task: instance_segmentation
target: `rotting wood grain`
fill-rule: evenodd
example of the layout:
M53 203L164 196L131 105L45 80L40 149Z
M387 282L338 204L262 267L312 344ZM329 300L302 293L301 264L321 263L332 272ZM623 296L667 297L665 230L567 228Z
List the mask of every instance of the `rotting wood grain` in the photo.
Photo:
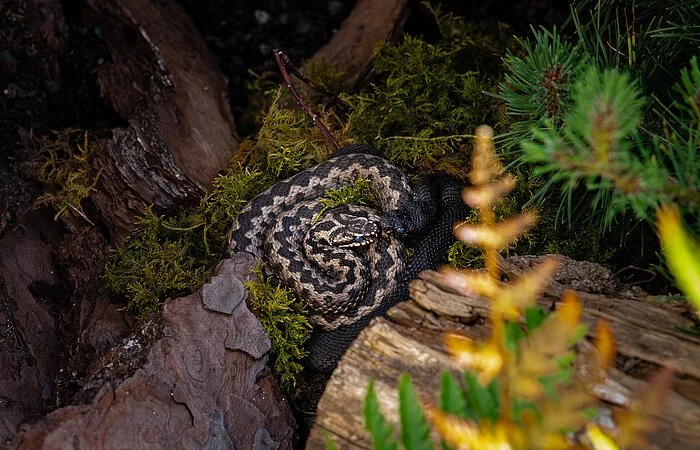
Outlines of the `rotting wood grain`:
M422 403L436 403L440 372L457 370L444 351L442 344L443 330L456 329L475 339L482 339L490 333L484 319L488 312L488 303L482 299L464 296L441 289L441 275L437 272L427 271L411 284L411 299L394 307L385 318L377 318L362 333L346 354L333 374L318 407L318 414L307 444L308 449L325 448L325 437L331 437L341 448L356 449L371 448L362 413L367 384L374 378L382 410L394 423L397 416L397 382L402 372L409 372ZM641 290L624 287L605 269L592 263L574 261L557 255L561 266L539 300L543 307L556 307L557 298L568 288L576 291L585 306L583 320L591 328L600 317L609 321L618 341L617 367L610 371L604 384L596 388L596 394L606 402L607 409L622 405L644 387L646 379L665 361L673 360L678 368L678 384L670 394L658 423L659 429L652 436L650 449L695 449L700 439L700 383L697 375L700 368L700 339L682 331L693 324L674 308L649 300ZM514 257L500 262L507 278L515 278L541 259L537 257ZM580 346L584 351L592 346L586 342Z
M86 11L87 21L100 27L111 59L98 67L97 76L102 94L128 126L112 129L112 138L98 141L94 168L102 172L92 202L117 242L133 228L134 217L142 215L147 205L153 205L157 212L175 211L185 206L197 204L218 173L227 167L229 159L237 149L239 141L227 98L226 79L220 72L216 61L191 20L177 3L171 0L156 2L133 0L88 0Z
M313 59L318 60L322 59L335 70L343 73L346 78L355 81L359 81L368 73L375 55L374 50L377 44L395 40L402 34L404 25L409 13L408 0L400 0L377 1L373 0L359 0L348 17L329 42L314 54Z

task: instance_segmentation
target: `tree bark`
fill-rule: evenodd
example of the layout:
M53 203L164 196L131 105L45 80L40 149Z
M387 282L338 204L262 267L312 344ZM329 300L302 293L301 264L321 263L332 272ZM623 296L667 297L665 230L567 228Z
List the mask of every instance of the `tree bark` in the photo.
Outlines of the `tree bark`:
M0 440L11 439L19 422L45 414L50 408L62 405L71 391L64 385L77 381L68 373L59 373L59 367L85 367L125 337L129 330L113 298L105 293L103 275L105 254L110 245L123 239L132 229L136 216L152 203L159 212L174 212L186 205L197 203L216 174L225 168L238 143L232 116L226 98L226 81L189 18L173 0L155 2L134 0L89 0L86 7L87 21L100 28L111 57L97 69L102 94L127 126L113 129L111 138L98 141L93 168L101 173L95 192L84 204L86 216L100 228L78 228L71 222L72 233L65 234L62 224L54 221L46 208L24 215L16 226L0 238L0 280L3 324L8 324L0 351L0 413ZM32 28L45 42L49 52L65 52L65 22L59 1L35 0L33 6L37 12ZM66 392L54 403L53 393L57 389Z
M226 96L226 80L219 71L215 60L188 16L173 0L155 2L136 0L89 0L87 15L101 29L113 60L99 67L98 78L102 93L129 126L113 130L113 138L99 142L95 168L101 171L101 183L92 199L115 241L121 240L133 228L133 219L152 204L160 211L173 211L184 206L197 203L218 173L225 169L239 142Z
M24 224L7 232L0 241L0 320L3 325L0 353L0 442L4 442L14 434L17 424L26 419L40 416L45 413L51 400L53 380L58 371L61 348L55 321L49 311L55 299L51 296L63 287L59 284L58 270L52 259L52 253L64 234L55 228L51 213L44 209L26 214Z
M137 334L114 349L102 360L99 369L90 376L83 390L74 397L73 404L56 410L30 425L24 425L14 438L10 448L23 449L58 448L230 448L247 449L268 448L293 449L295 427L289 406L277 388L277 384L267 368L267 354L270 342L260 324L246 306L243 283L250 278L256 263L250 254L239 254L220 264L210 283L189 296L168 300L164 306L162 322L150 323Z

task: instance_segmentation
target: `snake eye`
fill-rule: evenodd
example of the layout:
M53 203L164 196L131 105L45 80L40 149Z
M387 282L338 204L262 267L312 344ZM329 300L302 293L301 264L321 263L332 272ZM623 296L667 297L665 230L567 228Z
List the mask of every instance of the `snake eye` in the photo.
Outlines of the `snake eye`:
M405 233L405 228L403 227L398 227L395 229L395 233L399 235L400 235Z
M361 236L355 236L353 240L355 242L363 242L364 240L365 239Z

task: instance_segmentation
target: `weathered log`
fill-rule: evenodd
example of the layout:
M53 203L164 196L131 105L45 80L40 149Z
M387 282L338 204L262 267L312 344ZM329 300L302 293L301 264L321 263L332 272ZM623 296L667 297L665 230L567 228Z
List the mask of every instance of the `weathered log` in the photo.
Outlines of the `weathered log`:
M269 448L291 449L294 441L294 421L288 406L267 368L267 353L271 345L260 324L246 306L243 284L251 275L255 262L251 255L239 254L220 264L211 282L192 295L165 302L162 321L143 328L138 335L126 340L102 360L99 370L92 375L85 387L74 399L74 404L56 410L32 424L24 424L13 440L12 448L28 449L49 448L230 448L246 449Z
M93 1L86 2L87 16L101 31L111 56L98 68L98 79L104 96L129 127L113 129L112 139L98 141L94 158L95 170L101 170L96 192L83 206L91 221L106 227L77 230L64 236L61 224L53 222L47 210L26 214L14 229L5 233L0 244L0 257L3 323L8 324L0 351L0 412L2 416L0 438L4 441L11 438L20 422L40 416L52 407L70 402L70 396L82 382L77 379L92 361L121 340L128 331L121 312L104 292L103 267L108 243L122 239L133 226L135 217L151 203L162 211L198 201L217 173L224 168L237 146L237 137L226 97L226 81L191 21L174 1ZM24 4L37 12L30 28L56 52L63 51L65 25L60 1L38 0ZM59 372L60 366L72 369Z
M475 339L483 339L490 333L485 320L488 315L488 304L482 299L451 292L441 283L440 273L427 271L411 284L411 299L391 309L387 318L376 318L351 347L332 376L318 407L318 414L306 448L322 448L327 434L342 448L372 448L361 413L368 380L374 379L383 410L394 422L398 416L397 381L402 372L410 373L415 387L422 401L436 404L440 372L459 370L448 357L442 344L444 330L458 330ZM578 262L559 256L561 266L539 301L543 307L554 307L564 289L574 289L582 300L584 307L583 319L592 331L597 318L604 318L610 322L618 342L618 356L615 369L610 372L604 384L596 389L596 394L610 406L623 406L665 360L674 360L678 368L677 383L667 400L663 414L659 418L659 430L651 436L651 449L695 449L700 441L700 405L697 400L700 389L700 342L699 337L680 331L692 327L692 322L671 308L650 300L641 290L628 288L617 282L607 270L593 263ZM514 257L502 262L505 276L513 279L541 259L536 257Z
M393 0L387 1L359 0L348 17L330 41L314 54L313 60L323 60L332 68L343 73L346 79L356 81L363 78L371 67L371 63L374 57L374 50L377 44L395 40L401 35L410 11L407 0Z
M95 159L96 169L101 171L100 183L92 200L115 241L123 238L133 227L134 218L152 204L161 211L167 211L198 202L216 175L226 167L239 142L226 96L226 80L191 20L174 0L156 2L133 0L89 0L88 16L102 32L112 59L99 67L98 76L102 94L113 106L116 112L129 124L128 128L114 129L112 139L100 141Z

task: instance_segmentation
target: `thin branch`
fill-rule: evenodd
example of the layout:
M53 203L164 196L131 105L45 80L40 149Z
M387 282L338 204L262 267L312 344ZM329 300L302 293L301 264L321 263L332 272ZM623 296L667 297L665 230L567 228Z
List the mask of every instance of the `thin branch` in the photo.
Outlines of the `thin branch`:
M310 115L314 123L321 131L336 149L340 149L340 145L320 119L318 114L314 110L307 106L298 93L291 80L289 73L290 72L296 76L302 81L325 95L336 97L324 89L320 88L301 74L291 62L287 56L281 51L274 49L273 52L283 78L287 87L298 104L306 113Z

